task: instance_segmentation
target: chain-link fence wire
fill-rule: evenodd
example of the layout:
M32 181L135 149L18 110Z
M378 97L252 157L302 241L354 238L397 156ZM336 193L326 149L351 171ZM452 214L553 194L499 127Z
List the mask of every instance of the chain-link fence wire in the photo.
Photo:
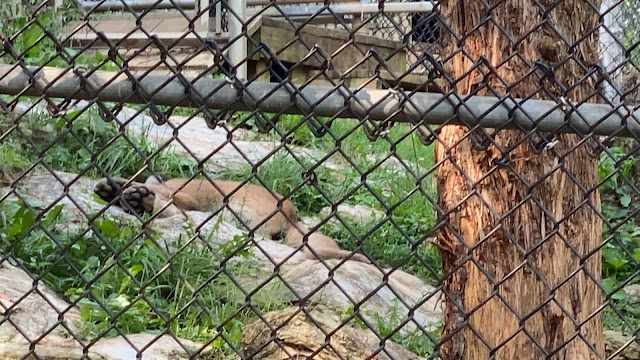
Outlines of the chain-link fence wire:
M496 38L517 36L502 6L508 2L470 2L465 16L439 3L424 2L421 12L407 11L409 2L363 3L247 2L243 11L223 1L23 1L11 1L0 9L0 89L3 114L0 123L0 163L3 185L0 201L1 307L5 357L51 358L62 352L73 358L139 358L144 354L171 354L186 358L275 358L380 359L501 357L514 348L527 349L532 358L580 355L601 358L632 354L639 317L635 308L639 253L636 105L636 6L625 0L600 7L598 2L529 3L531 14L545 15L518 35L522 44L542 27L556 43L539 47L540 59L532 59L526 48L507 50L509 66L528 68L515 76L497 63L489 40L482 44L477 33L491 28ZM573 35L553 13L575 5L585 22ZM464 16L483 24L459 33ZM243 24L239 35L230 31L234 18ZM606 329L607 352L597 334ZM602 107L581 106L595 97ZM600 31L600 51L591 34ZM479 94L499 99L467 98ZM246 48L235 46L245 38Z

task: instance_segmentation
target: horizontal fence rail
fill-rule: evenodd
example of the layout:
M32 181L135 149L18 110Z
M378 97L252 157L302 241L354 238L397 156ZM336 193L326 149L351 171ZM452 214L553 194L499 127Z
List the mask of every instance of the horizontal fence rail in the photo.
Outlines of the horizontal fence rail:
M368 118L372 120L422 123L426 125L452 124L493 128L507 128L559 133L576 132L583 134L626 136L640 137L640 122L632 109L604 104L581 103L558 103L547 100L530 100L476 96L465 98L458 96L427 93L401 93L391 90L348 89L343 87L309 86L299 89L277 84L267 84L255 82L245 85L235 79L221 80L202 78L196 80L182 77L153 75L135 76L113 72L98 71L82 76L70 71L53 68L21 68L9 65L0 65L0 92L11 95L47 96L54 98L69 98L87 100L97 99L108 102L116 102L126 98L127 102L141 104L151 101L156 105L195 107L205 106L210 109L244 111L281 112L285 114L313 114L317 116L337 118ZM89 91L86 84L90 84L94 88ZM142 98L139 94L149 94Z

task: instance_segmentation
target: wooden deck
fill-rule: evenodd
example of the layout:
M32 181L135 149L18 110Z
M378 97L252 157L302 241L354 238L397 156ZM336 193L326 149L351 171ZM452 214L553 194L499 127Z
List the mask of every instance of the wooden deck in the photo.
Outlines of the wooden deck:
M373 72L379 63L372 58L361 63L361 61L370 50L375 49L383 59L387 59L386 65L395 72L400 71L404 72L406 68L406 50L401 43L368 35L352 34L344 30L329 29L314 25L307 25L299 29L286 20L262 17L260 23L252 37L257 44L263 43L269 47L273 53L277 54L278 60L315 69L323 67L325 60L330 60L332 67L344 73L352 67ZM318 46L320 51L317 55L307 56L313 46ZM249 42L249 53L253 53L256 49L252 46L253 42ZM256 54L254 60L261 59L262 55Z
M270 64L270 58L257 51L254 44L266 44L272 53L276 54L279 61L291 65L296 64L293 68L292 78L295 83L303 83L320 71L325 72L324 79L342 77L351 88L365 83L377 72L381 81L376 81L366 86L376 88L382 88L382 81L395 86L395 78L407 71L407 49L402 43L369 35L351 34L344 30L328 29L320 26L307 24L300 30L286 20L264 17L259 17L248 26L248 35L253 39L248 42L248 55L254 54L248 64L249 78L265 70ZM75 48L91 47L97 49L109 48L112 43L128 61L129 69L136 71L144 71L153 68L161 72L168 72L167 64L172 67L179 65L191 77L214 65L214 55L207 51L194 54L208 37L221 45L228 41L227 33L217 34L211 30L211 25L198 19L190 20L180 13L159 12L147 14L138 21L131 14L103 16L101 19L70 23L66 32L70 36L66 45ZM400 81L407 90L423 87L427 79L425 75L409 74ZM325 57L330 58L332 70L323 69L323 56L309 56L309 46L319 45ZM361 62L364 56L373 48L385 62L385 69L378 69L379 61L373 58ZM153 43L152 35L171 51L171 56L161 62L161 47ZM270 81L268 72L259 77L259 81ZM322 83L323 79L315 82Z

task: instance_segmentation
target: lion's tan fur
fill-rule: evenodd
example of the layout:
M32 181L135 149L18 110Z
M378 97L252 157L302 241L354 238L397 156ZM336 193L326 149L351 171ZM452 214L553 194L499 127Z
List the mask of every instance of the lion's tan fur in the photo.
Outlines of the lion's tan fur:
M304 243L304 237L309 231L305 226L299 223L296 209L290 201L285 199L279 194L271 192L263 187L251 184L244 184L234 181L214 181L194 179L172 179L162 182L150 178L144 185L148 189L155 194L153 206L154 212L160 211L159 217L173 216L189 210L208 212L215 212L225 205L225 195L228 195L228 208L241 215L241 218L249 228L254 228L257 235L273 239L280 238L284 233L284 240L287 245L297 247ZM302 248L306 257L311 259L315 258L309 247L321 258L342 258L349 257L353 260L369 263L368 259L360 253L351 255L350 251L342 250L333 239L318 232L314 232L308 235L307 245ZM143 185L134 182L130 185ZM169 199L173 199L172 203L168 205Z

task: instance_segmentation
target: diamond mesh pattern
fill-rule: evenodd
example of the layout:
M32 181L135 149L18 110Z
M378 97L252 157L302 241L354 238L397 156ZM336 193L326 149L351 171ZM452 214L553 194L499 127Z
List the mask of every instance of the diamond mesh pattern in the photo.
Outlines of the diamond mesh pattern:
M149 0L10 0L0 7L0 279L0 332L6 344L0 352L6 358L125 358L282 359L286 358L357 359L588 358L611 358L637 351L640 252L638 150L638 1L527 1L525 6L510 0L455 2L255 0L237 1ZM577 14L573 28L557 16L562 12Z

